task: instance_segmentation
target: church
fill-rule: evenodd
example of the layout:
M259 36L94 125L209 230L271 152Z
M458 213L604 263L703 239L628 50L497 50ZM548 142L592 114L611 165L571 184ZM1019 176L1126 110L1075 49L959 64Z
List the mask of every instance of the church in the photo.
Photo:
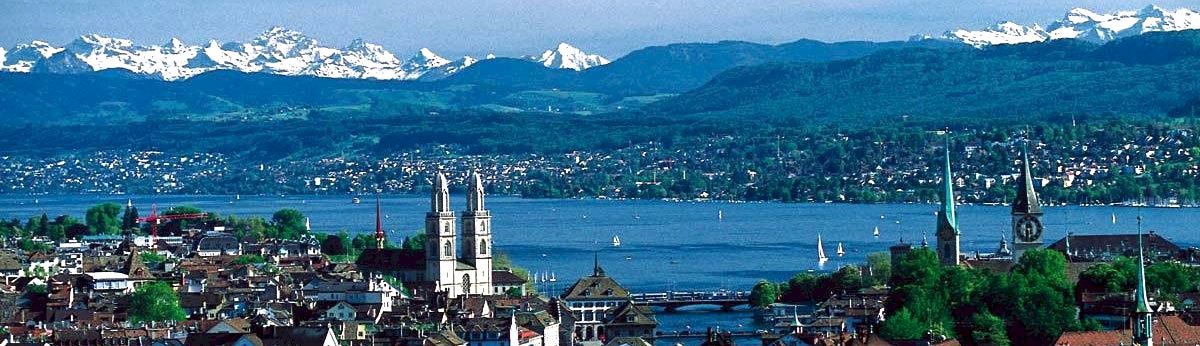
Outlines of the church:
M463 295L495 295L492 282L493 272L491 217L490 211L486 209L482 179L477 173L472 173L468 187L467 206L458 220L450 205L448 182L444 174L438 173L433 180L430 201L430 209L425 216L425 242L423 252L385 247L385 235L383 231L378 203L376 222L376 248L364 250L356 263L360 270L378 275L385 274L398 278L415 294L437 293L453 298ZM462 236L458 236L457 225L461 220Z
M986 258L977 254L968 264L978 265L978 261L1002 259L1014 262L1025 252L1031 249L1041 248L1044 244L1043 237L1042 209L1035 190L1030 165L1030 161L1027 149L1023 149L1021 170L1018 182L1016 198L1011 205L1011 231L1014 247L1010 258L1007 240L1002 237L999 248L996 253L990 255ZM950 266L964 264L964 259L960 243L961 233L957 218L950 157L950 142L947 140L945 152L945 167L942 179L943 187L941 202L937 215L936 244L935 250L942 264Z

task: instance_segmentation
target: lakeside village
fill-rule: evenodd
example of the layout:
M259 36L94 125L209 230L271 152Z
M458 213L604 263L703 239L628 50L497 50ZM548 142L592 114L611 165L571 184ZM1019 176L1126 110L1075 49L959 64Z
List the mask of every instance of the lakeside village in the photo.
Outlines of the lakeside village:
M786 283L759 282L749 294L633 293L606 274L597 259L591 275L580 278L561 292L537 292L527 273L504 262L493 246L492 216L485 204L485 177L470 174L466 209L457 215L452 209L447 178L439 172L434 178L424 232L400 242L386 240L378 204L373 238L310 234L295 215L252 226L227 219L195 228L179 226L203 213L166 213L115 221L118 210L88 216L87 224L62 225L62 218L7 224L19 235L5 239L0 255L0 322L5 327L1 345L233 345L620 346L668 345L691 339L706 345L758 344L780 346L819 345L1194 345L1200 343L1200 276L1196 269L1198 249L1182 249L1154 232L1113 235L1069 235L1045 247L1042 212L1025 152L1012 213L1012 242L1002 238L995 253L961 253L950 155L947 147L935 244L899 242L861 266L847 266L825 274L800 273ZM709 304L727 308L749 303L767 328L741 331L698 327L692 332L659 329L656 314L672 313L677 307ZM258 236L246 235L246 227L275 228ZM40 242L57 226L61 242ZM106 235L95 228L125 228L124 235Z

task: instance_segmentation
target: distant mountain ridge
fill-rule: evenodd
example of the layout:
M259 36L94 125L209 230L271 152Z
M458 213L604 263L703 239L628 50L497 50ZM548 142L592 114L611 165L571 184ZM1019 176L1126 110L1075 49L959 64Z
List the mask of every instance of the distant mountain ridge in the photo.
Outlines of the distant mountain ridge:
M1185 8L1169 10L1153 5L1149 5L1139 10L1128 10L1102 14L1083 8L1076 8L1069 11L1059 20L1055 21L1044 27L1036 23L1028 26L1009 21L1000 22L988 28L977 30L959 29L946 32L937 38L965 43L977 47L1005 44L1028 43L1062 39L1075 39L1095 43L1104 43L1120 38L1144 34L1150 32L1177 31L1193 29L1200 29L1200 12ZM927 36L916 36L920 38L931 38Z
M141 76L170 81L189 78L209 71L230 70L242 72L316 77L392 80L436 80L453 74L481 60L468 55L451 61L424 47L408 57L398 57L381 46L358 39L341 48L327 47L300 32L279 27L274 27L248 42L220 42L213 40L202 46L187 45L175 37L161 45L141 45L129 40L94 34L84 35L61 47L55 47L43 41L35 41L0 50L0 71L71 74L116 69L124 69ZM608 63L605 57L587 53L566 43L560 43L556 48L528 58L546 67L581 70Z

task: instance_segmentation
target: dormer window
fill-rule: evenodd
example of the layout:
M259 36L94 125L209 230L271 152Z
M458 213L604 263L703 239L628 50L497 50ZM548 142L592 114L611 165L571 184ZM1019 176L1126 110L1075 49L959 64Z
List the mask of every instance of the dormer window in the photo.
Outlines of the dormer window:
M583 296L589 296L590 294L590 290L588 289L586 289L582 291L580 295Z
M613 294L613 290L610 288L604 292L605 297L606 296L612 296Z

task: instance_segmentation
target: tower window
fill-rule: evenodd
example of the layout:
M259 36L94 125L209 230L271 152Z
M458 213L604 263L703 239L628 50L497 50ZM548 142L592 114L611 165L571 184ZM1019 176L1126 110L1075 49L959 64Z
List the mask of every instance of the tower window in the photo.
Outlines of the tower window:
M485 240L481 240L479 246L479 252L482 256L482 254L487 254L487 241Z
M452 243L448 240L444 243L443 248L443 256L451 256L452 254Z

